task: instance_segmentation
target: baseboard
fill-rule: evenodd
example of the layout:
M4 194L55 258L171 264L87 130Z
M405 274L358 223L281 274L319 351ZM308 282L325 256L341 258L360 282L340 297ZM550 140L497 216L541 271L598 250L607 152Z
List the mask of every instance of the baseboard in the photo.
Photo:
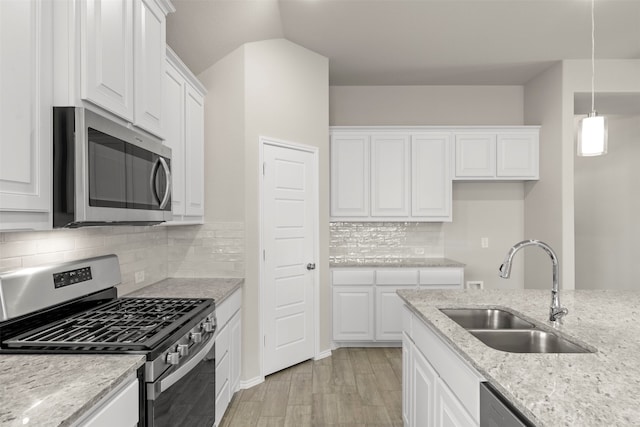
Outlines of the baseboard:
M382 348L383 347L402 347L402 341L371 342L354 341L352 342L333 342L332 345L333 350L344 347L374 347L374 348L378 347Z
M247 389L253 387L262 383L266 380L265 379L264 377L259 376L248 380L241 380L239 386L240 389Z
M327 350L321 352L314 357L314 360L320 360L331 356L332 355L332 351L331 349L327 349Z

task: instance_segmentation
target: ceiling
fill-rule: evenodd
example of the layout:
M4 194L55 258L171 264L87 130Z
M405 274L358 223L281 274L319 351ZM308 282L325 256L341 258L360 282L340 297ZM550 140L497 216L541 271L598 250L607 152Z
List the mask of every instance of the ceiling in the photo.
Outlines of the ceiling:
M167 17L167 42L194 73L198 74L244 43L274 38L285 38L329 58L330 85L522 85L556 61L564 59L591 59L591 2L587 0L205 0L172 0L177 11ZM595 6L596 38L596 58L617 59L640 59L640 0L597 0Z

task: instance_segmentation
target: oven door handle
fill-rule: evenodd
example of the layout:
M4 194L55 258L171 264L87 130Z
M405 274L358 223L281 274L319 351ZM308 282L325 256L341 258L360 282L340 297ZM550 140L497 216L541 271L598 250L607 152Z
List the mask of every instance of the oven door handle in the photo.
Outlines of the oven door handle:
M198 353L194 355L185 363L166 377L157 382L157 384L154 388L153 393L149 393L148 399L153 400L160 394L164 392L190 372L211 350L214 346L217 333L212 335Z

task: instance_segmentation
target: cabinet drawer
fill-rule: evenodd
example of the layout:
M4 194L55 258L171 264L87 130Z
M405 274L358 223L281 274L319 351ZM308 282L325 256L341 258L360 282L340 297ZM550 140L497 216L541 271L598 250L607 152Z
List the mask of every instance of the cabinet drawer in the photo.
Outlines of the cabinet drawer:
M416 285L418 281L418 270L392 269L387 270L376 270L376 284L381 285Z
M332 270L332 285L374 285L374 270L360 269L362 270Z
M77 424L83 427L105 427L117 425L120 426L132 426L137 425L139 418L138 396L139 386L138 379L134 377L114 396L109 396L107 401L102 405L98 404L96 409L86 418Z
M224 327L229 321L234 314L240 309L241 303L241 292L242 291L238 290L224 300L218 305L216 305L216 316L218 328Z
M457 285L461 287L463 284L462 269L456 268L432 268L420 270L420 274L419 285Z

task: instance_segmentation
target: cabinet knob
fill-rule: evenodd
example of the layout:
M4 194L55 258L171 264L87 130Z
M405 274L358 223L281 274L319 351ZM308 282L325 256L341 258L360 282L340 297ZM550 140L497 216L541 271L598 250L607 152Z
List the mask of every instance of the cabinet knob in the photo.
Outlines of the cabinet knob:
M315 263L308 263L306 267L308 271L309 270L314 270L316 267Z

